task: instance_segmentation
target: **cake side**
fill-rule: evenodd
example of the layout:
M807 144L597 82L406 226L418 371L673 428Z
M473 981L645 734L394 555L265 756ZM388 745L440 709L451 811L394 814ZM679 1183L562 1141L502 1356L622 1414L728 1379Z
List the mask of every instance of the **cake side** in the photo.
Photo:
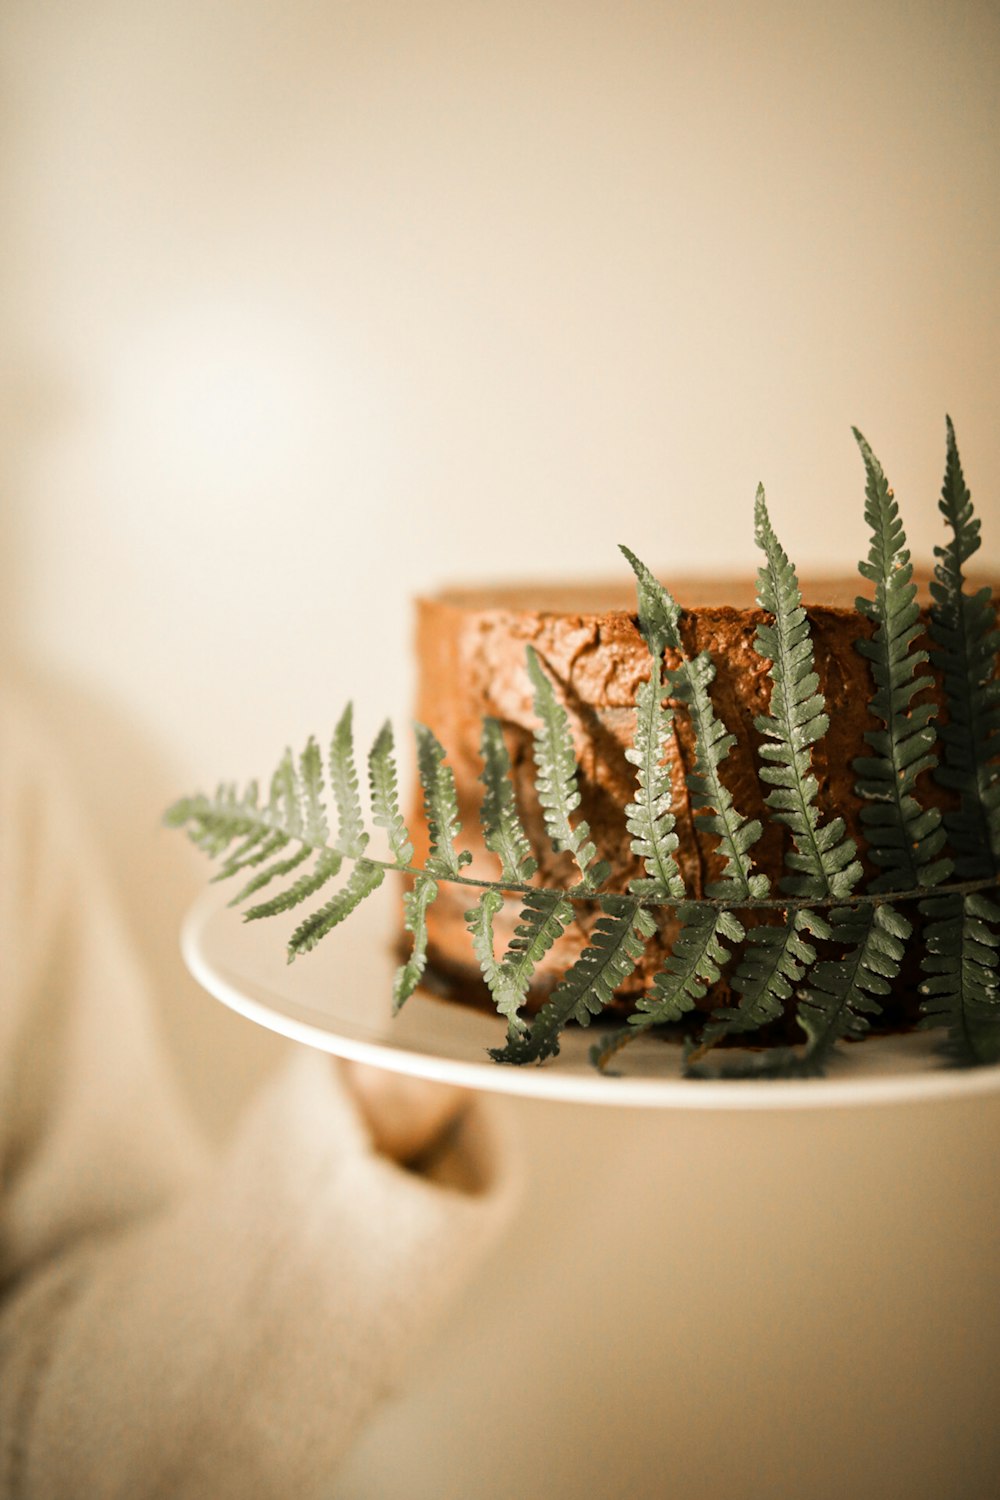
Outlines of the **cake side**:
M497 865L482 840L479 824L481 719L486 714L500 719L508 748L517 803L539 864L539 883L569 886L575 877L572 859L552 851L535 791L532 747L535 717L524 652L532 644L567 711L580 765L581 817L586 818L599 853L612 864L611 888L624 891L642 871L626 828L624 808L635 796L635 771L624 755L635 733L637 688L649 675L650 659L625 587L536 587L453 591L417 601L418 716L444 744L455 775L464 844L474 855L466 874L495 880ZM747 579L718 582L692 581L674 590L682 607L681 632L689 656L707 650L717 669L711 692L717 713L736 740L722 771L740 812L761 820L765 830L752 852L755 865L777 885L792 835L765 810L754 719L769 709L769 665L752 647L758 625L769 618L753 601L753 582ZM876 725L867 712L873 686L868 665L854 645L873 628L853 607L860 579L802 581L821 689L826 699L831 728L812 754L822 818L842 816L870 875L852 761L866 752L864 733ZM459 998L489 1005L464 919L475 893L444 882L428 914L428 954L431 973ZM678 839L677 860L689 894L696 897L724 871L715 840L692 810L684 776L693 763L694 741L685 711L680 711L667 750ZM586 944L598 912L580 904L574 921L537 969L526 1009L532 1013ZM659 913L659 930L615 1004L628 1010L629 998L649 986L678 932L672 912ZM517 897L509 897L495 923L498 953L509 942L521 908ZM420 795L414 797L410 823L418 863L427 856L428 836ZM950 808L952 797L924 772L918 794L927 805ZM724 985L704 998L704 1010L725 1001ZM921 696L941 702L937 686ZM666 667L678 665L668 650ZM923 618L928 606L924 579Z

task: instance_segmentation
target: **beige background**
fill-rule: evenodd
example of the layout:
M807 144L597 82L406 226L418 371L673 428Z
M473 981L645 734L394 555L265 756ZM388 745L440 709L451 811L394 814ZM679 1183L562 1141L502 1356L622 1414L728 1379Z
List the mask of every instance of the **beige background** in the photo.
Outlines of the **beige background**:
M410 595L451 579L612 573L618 540L670 572L754 566L749 508L761 478L786 545L803 565L850 568L864 546L861 467L848 429L860 425L885 461L921 557L935 544L945 409L953 414L994 569L1000 561L998 13L992 4L410 4L7 0L2 17L4 221L0 253L3 656L65 739L136 933L154 966L168 1039L196 1108L218 1132L280 1047L204 998L180 970L175 929L205 873L156 823L164 802L195 784L268 772L284 744L327 730L350 695L366 738L387 711L406 721ZM999 1489L996 1104L778 1120L661 1118L523 1104L506 1111L531 1144L528 1202L510 1241L358 1451L342 1492L352 1497L481 1495L888 1496L985 1500Z

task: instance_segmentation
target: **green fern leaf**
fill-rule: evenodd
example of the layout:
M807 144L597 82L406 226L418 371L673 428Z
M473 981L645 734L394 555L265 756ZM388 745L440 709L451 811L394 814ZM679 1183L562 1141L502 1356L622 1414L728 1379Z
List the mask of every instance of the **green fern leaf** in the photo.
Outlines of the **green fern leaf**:
M351 914L365 898L381 885L385 872L381 866L363 858L358 860L341 890L329 901L303 921L293 934L288 944L288 963L293 962L296 957L313 949L319 941Z
M674 1022L693 1009L709 988L719 980L723 966L729 961L731 954L725 943L740 943L746 934L743 926L730 912L697 905L682 904L677 911L680 930L664 967L656 976L651 990L640 998L626 1025L615 1030L590 1050L590 1061L603 1070L612 1057L637 1036L652 1027Z
M869 710L885 727L864 734L874 754L854 760L858 794L869 804L860 810L869 845L869 857L883 872L869 883L873 892L934 886L947 877L952 868L950 860L939 858L946 839L939 808L924 808L914 795L918 775L937 766L935 720L937 709L931 702L912 708L914 697L934 684L931 675L916 672L929 659L926 651L912 649L922 631L916 587L898 507L880 463L861 434L853 428L866 468L866 517L872 536L868 560L858 566L863 576L876 586L874 600L858 597L857 609L876 626L872 640L859 639L856 650L870 661L876 688Z
M491 1049L491 1055L497 1062L518 1064L543 1060L558 1053L560 1032L570 1020L584 1026L609 1003L618 987L633 970L656 926L654 919L640 904L637 898L605 894L601 899L602 916L597 921L590 942L547 999L524 1037L510 1040L504 1049Z
M955 1063L967 1066L1000 1062L1000 907L980 894L952 894L933 897L920 904L920 911L928 920L924 935L927 952L924 962L925 979L921 982L923 1027L948 1027L945 1050Z
M285 847L290 840L283 832L271 832L267 827L258 829L242 843L224 863L212 878L212 884L230 878L243 869L255 867L264 862Z
M694 810L703 815L699 820L710 834L717 836L719 851L725 859L724 878L706 884L706 894L711 898L735 901L767 898L771 884L766 874L753 872L749 851L761 836L762 826L758 819L748 820L735 807L731 794L722 780L719 768L737 739L716 717L709 692L716 671L707 653L702 653L667 675L671 693L688 708L696 736L695 766L686 778Z
M505 902L502 894L493 888L488 888L483 890L476 906L465 913L465 919L472 937L473 945L481 971L499 1014L508 1021L508 1037L521 1037L527 1028L518 1013L523 1003L530 970L522 982L513 976L511 963L497 962L495 954L494 920ZM524 943L523 924L518 930ZM571 910L566 902L566 913L570 914Z
M343 856L336 850L324 849L319 851L313 870L300 876L293 884L271 899L250 908L243 913L244 922L275 916L290 910L313 895L338 874L342 866Z
M377 735L369 755L369 777L374 825L386 831L391 851L398 867L408 867L415 851L399 808L393 735L390 723L386 721Z
M819 961L812 970L812 983L800 995L797 1016L808 1040L802 1051L788 1046L770 1048L756 1056L723 1062L713 1074L695 1065L701 1049L688 1060L687 1069L691 1078L752 1079L806 1078L822 1076L840 1038L860 1039L870 1027L869 1017L880 1012L879 1000L889 993L892 982L898 975L906 941L912 930L910 922L889 905L867 905L861 908L836 908L831 915L830 934L846 952L841 959Z
M230 851L225 862L224 869L232 867L233 874L245 856L253 851L263 841L272 837L270 826L256 818L251 831L236 848ZM222 878L221 873L212 879ZM254 816L255 810L250 814Z
M330 780L338 815L337 847L347 856L356 859L362 855L370 839L364 827L360 801L358 776L355 764L352 719L352 705L348 703L334 732L329 751Z
M240 905L252 895L264 888L276 878L283 878L292 872L310 857L314 851L310 845L304 844L289 857L266 867L251 878L228 903L231 908Z
M484 717L482 725L481 750L483 769L480 779L484 787L484 795L481 807L481 819L486 847L500 860L503 880L522 885L535 873L537 865L517 810L510 774L510 762L500 723L496 718Z
M747 820L736 808L718 769L737 740L717 718L709 691L716 669L705 651L692 660L687 654L679 628L680 608L667 590L628 548L620 547L637 577L640 630L657 660L667 647L681 658L679 666L666 674L667 691L687 708L695 734L695 765L685 778L693 809L703 815L700 820L708 832L719 839L719 848L725 860L725 877L706 886L707 896L720 899L762 899L768 896L770 884L765 874L753 874L749 851L763 832L759 820Z
M639 686L637 696L637 719L634 745L625 751L626 758L637 767L637 789L635 801L625 807L627 829L632 836L631 851L644 861L647 877L633 879L628 886L632 893L645 899L677 901L684 899L685 887L675 856L679 839L674 831L675 819L671 810L672 794L670 771L664 764L666 748L671 734L672 712L661 704L664 694L661 662L653 660L650 678Z
M300 787L291 750L287 748L272 778L269 802L266 812L267 822L290 837L296 838L302 836L303 828Z
M410 958L397 971L393 986L393 1013L396 1014L415 991L426 968L428 935L426 918L428 906L437 898L439 888L436 878L426 875L416 877L412 889L403 894L404 927L414 936Z
M966 593L964 566L980 547L980 521L976 518L958 454L953 425L947 420L947 463L939 508L952 534L947 546L935 548L937 562L931 588L933 602L930 631L935 647L931 658L943 675L948 717L940 730L943 754L935 779L958 795L959 808L945 814L945 825L955 856L956 871L962 879L983 878L1000 869L1000 681L997 676L997 657L1000 641L990 587Z
M322 756L314 738L311 735L300 758L300 776L303 796L304 816L303 838L313 847L321 847L327 842L329 830L323 798L323 767Z
M214 798L201 794L176 800L163 815L167 827L186 829L190 841L210 857L218 857L239 837L245 841L237 853L245 852L260 839L269 835L270 829L262 821L256 806L246 807L237 803L221 788Z
M663 652L669 642L676 640L679 609L642 561L624 545L621 550L636 574L639 628L649 648L652 661L650 678L638 688L636 726L633 744L624 754L637 769L638 790L634 802L625 807L627 828L632 836L631 851L645 862L646 878L632 879L629 888L633 894L649 900L681 901L687 892L674 855L678 845L672 806L671 770L663 763L672 731L673 711L664 705Z
M510 1021L524 1004L533 974L538 964L564 932L574 916L573 906L561 891L550 889L540 889L526 892L522 899L522 910L512 938L501 964L501 979L503 990L503 1013ZM524 1028L516 1025L512 1029L519 1032Z
M772 683L770 714L756 718L755 726L765 740L760 748L762 780L775 788L765 800L776 819L791 830L795 848L785 856L789 873L780 881L783 892L796 897L843 898L849 895L863 872L852 840L845 836L844 820L838 817L822 826L816 804L818 785L811 768L811 747L825 735L829 722L814 665L810 630L795 571L772 529L762 486L758 489L755 509L756 539L767 559L758 576L758 597L761 607L773 615L773 624L759 626L753 644L758 654L771 662L770 675Z
M639 628L654 659L661 660L668 646L675 650L679 649L679 607L648 567L627 547L620 544L619 549L631 566L636 578Z
M755 927L732 980L732 988L740 997L738 1007L721 1008L715 1012L706 1042L731 1031L744 1032L756 1029L778 1019L795 990L817 958L816 949L805 935L827 939L830 935L829 924L814 911L798 908L788 911L782 924Z
M453 771L446 763L444 750L437 738L427 726L417 723L415 727L418 770L423 792L425 813L430 837L430 851L426 864L427 871L443 878L458 875L462 867L471 862L471 852L455 850L455 842L461 828Z
M838 908L830 915L831 938L848 952L844 958L820 961L814 968L810 983L800 999L797 1017L808 1038L807 1057L822 1061L840 1038L859 1039L870 1029L870 1017L881 1013L880 1001L886 997L899 974L906 943L912 932L912 922L888 903L857 908Z
M528 673L534 689L534 710L540 722L535 734L536 788L547 830L556 852L567 850L573 854L581 874L580 891L594 891L611 873L606 862L597 860L597 851L589 836L589 825L582 819L574 826L569 820L580 804L576 758L566 710L557 701L552 684L543 670L534 647L526 647Z

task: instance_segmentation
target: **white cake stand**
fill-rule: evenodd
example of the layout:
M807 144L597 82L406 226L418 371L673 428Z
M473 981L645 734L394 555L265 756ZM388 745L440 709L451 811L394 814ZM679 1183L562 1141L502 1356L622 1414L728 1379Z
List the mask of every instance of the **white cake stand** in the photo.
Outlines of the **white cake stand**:
M966 1069L947 1067L935 1050L937 1034L920 1032L844 1046L828 1077L819 1079L698 1081L681 1077L679 1047L648 1035L637 1039L620 1056L621 1077L598 1074L586 1058L597 1029L570 1028L562 1037L560 1056L540 1066L504 1067L489 1060L486 1048L503 1044L504 1025L498 1018L418 991L396 1019L391 1015L392 935L399 911L391 892L379 891L312 953L287 964L284 946L296 916L246 924L240 912L226 907L227 892L212 887L192 908L182 928L182 952L192 974L207 991L239 1014L283 1036L336 1055L403 1073L480 1090L567 1102L662 1109L763 1111L838 1108L968 1097L1000 1092L1000 1066Z

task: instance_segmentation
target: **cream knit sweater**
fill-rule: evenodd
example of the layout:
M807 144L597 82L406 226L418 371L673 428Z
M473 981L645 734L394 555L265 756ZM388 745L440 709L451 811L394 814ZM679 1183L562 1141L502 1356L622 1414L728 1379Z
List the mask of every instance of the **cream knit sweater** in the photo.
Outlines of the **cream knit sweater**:
M159 1052L144 983L54 760L17 704L3 700L0 723L0 1496L50 1500L203 1500L329 1497L338 1461L378 1396L397 1380L408 1349L439 1313L501 1223L510 1201L510 1176L481 1105L467 1112L429 1174L408 1171L379 1155L331 1060L304 1050L258 1095L221 1160L210 1160L179 1104Z

